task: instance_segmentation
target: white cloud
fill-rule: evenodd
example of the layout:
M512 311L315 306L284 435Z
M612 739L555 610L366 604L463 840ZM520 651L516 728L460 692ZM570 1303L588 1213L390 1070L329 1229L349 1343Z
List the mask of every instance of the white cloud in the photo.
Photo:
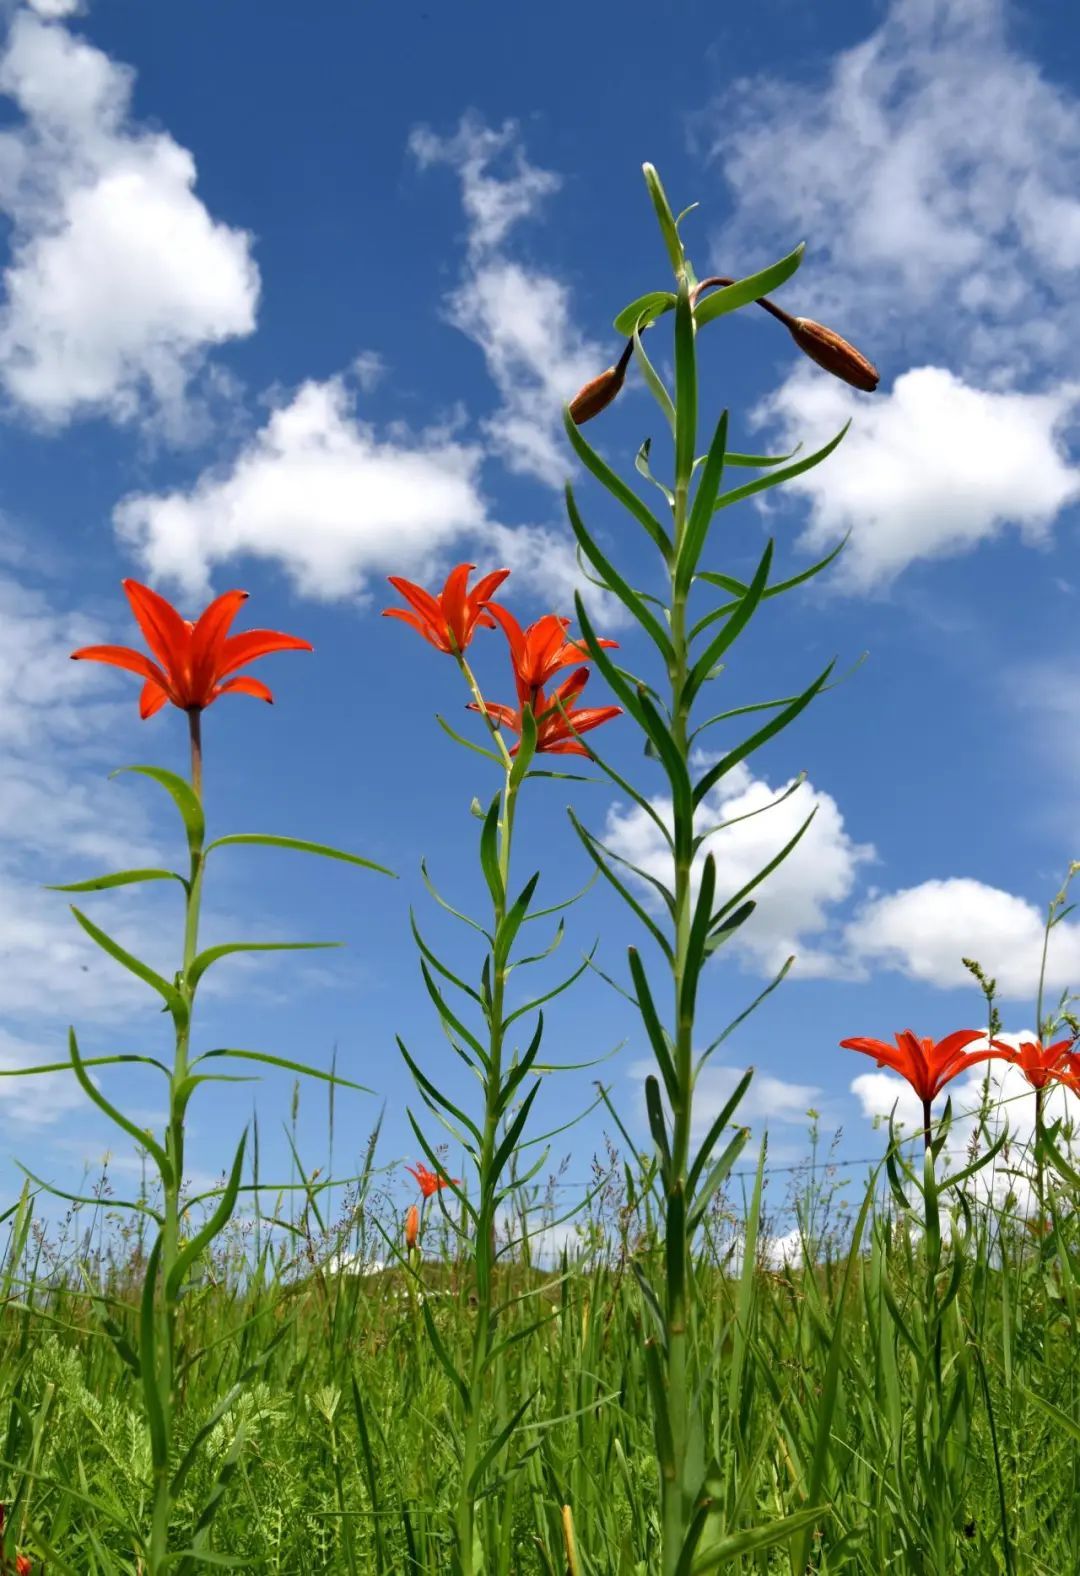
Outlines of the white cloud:
M804 439L808 449L817 447L849 420L853 423L841 445L823 464L789 481L784 490L809 502L809 521L799 543L809 551L824 551L850 530L851 538L835 569L831 583L859 591L888 581L915 560L957 555L1015 525L1028 544L1046 543L1057 514L1080 494L1080 470L1069 463L1062 433L1080 405L1080 385L1063 385L1048 395L976 389L941 367L914 368L896 379L892 392L867 399L839 382L801 368L758 407L757 419L777 421L788 445Z
M17 1126L37 1128L53 1123L71 1111L84 1105L86 1097L70 1071L29 1076L0 1076L0 1118L6 1135L11 1136ZM0 1074L16 1074L21 1070L37 1065L47 1065L65 1060L67 1053L63 1042L46 1040L31 1042L0 1028Z
M699 814L697 830L732 822L709 838L698 862L711 851L717 863L717 894L723 898L743 888L790 840L813 810L816 816L800 842L752 895L760 902L757 910L729 943L747 962L764 973L773 974L793 952L800 976L823 976L846 972L846 964L831 951L811 944L829 928L831 908L851 895L859 867L875 855L871 846L856 844L846 831L840 810L832 796L804 782L784 798L786 786L776 789L739 766L708 797ZM655 877L671 883L671 855L653 820L639 807L612 806L602 840L623 858ZM670 821L671 801L659 796L650 801L663 819Z
M484 530L487 514L478 488L479 450L444 431L382 436L356 413L355 396L342 377L308 382L280 407L228 468L206 472L190 492L132 496L120 502L114 517L120 536L137 550L150 575L176 582L192 595L206 593L213 566L245 553L279 562L303 593L326 599L357 594L371 573L420 571L462 534Z
M259 283L248 234L215 221L195 193L196 170L192 155L166 133L144 130L129 119L133 73L64 29L26 11L16 14L0 63L0 90L13 101L23 120L0 135L0 205L13 222L12 260L4 275L6 298L0 311L0 380L14 403L50 425L93 413L124 422L152 413L179 437L187 419L185 395L207 347L253 331ZM67 13L70 7L38 0L38 10L53 18Z
M79 13L82 9L82 0L28 0L31 9L46 20L58 20Z
M768 76L742 80L709 110L706 133L736 206L717 258L724 271L747 270L766 248L780 253L804 236L811 247L808 262L788 289L792 301L843 331L867 335L869 350L890 342L940 354L944 344L969 367L1068 366L1076 336L1075 272L1080 261L1080 101L1066 88L1055 85L1009 44L1004 0L892 0L877 31L833 59L826 79L797 83Z
M1072 375L1080 312L1075 284L1080 258L1080 97L1050 82L1009 43L1006 0L892 0L875 32L832 58L823 78L797 83L768 75L740 81L702 116L704 135L733 196L733 218L715 241L715 264L722 272L745 272L806 238L808 259L783 293L784 303L847 334L883 368L883 389L868 400L801 364L765 405L789 439L831 435L849 415L856 419L846 441L824 466L789 484L811 505L805 547L830 545L852 526L852 539L833 583L856 591L889 580L914 560L963 553L1012 526L1028 545L1045 543L1060 512L1079 492L1063 438L1079 401Z
M509 468L558 487L565 480L567 461L560 423L561 406L613 358L587 339L572 321L569 291L559 279L509 256L503 247L513 226L536 213L543 200L559 188L559 177L528 164L516 123L508 120L498 132L467 114L452 137L440 138L425 126L415 130L409 143L422 168L445 163L459 175L468 227L468 259L460 286L448 296L449 319L481 347L503 406L484 424L491 447ZM504 175L495 172L500 161L510 166Z
M867 901L847 928L845 939L854 956L865 965L893 969L913 979L942 988L971 986L971 977L960 960L964 956L975 958L997 982L1000 994L1007 998L1035 997L1043 944L1045 914L1024 899L970 878L933 880ZM1052 930L1048 952L1047 985L1054 991L1080 982L1080 925L1064 918Z

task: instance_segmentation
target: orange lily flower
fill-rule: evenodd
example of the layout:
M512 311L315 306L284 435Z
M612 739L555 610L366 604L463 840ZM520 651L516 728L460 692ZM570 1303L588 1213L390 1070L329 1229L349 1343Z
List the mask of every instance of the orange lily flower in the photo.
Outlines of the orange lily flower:
M33 1567L30 1558L22 1553L16 1556L15 1568L16 1576L32 1576Z
M273 697L266 685L246 675L227 677L249 662L278 650L313 650L309 641L273 631L256 629L230 636L228 632L235 615L249 594L239 590L228 591L213 601L195 623L183 618L164 597L129 578L122 583L133 612L156 661L134 648L106 645L82 647L71 654L73 659L98 661L132 671L145 679L140 701L140 716L147 719L169 702L188 712L203 710L223 694L231 692L250 695L272 703Z
M467 588L468 577L476 565L460 564L450 572L441 593L434 595L404 578L393 576L387 578L410 605L410 609L392 608L384 610L383 616L395 617L411 625L431 644L447 654L460 654L467 648L477 627L494 628L494 624L484 606L511 571L505 567L484 576L470 592Z
M930 1038L918 1038L909 1029L895 1034L896 1046L871 1038L851 1038L840 1042L841 1046L873 1056L879 1066L888 1067L906 1079L922 1102L924 1118L924 1137L928 1148L930 1141L930 1110L933 1101L947 1082L969 1067L989 1059L1010 1059L1011 1053L991 1048L971 1052L965 1048L985 1036L980 1030L958 1030L938 1042Z
M451 1184L457 1186L461 1185L460 1179L456 1179L441 1177L418 1162L417 1167L406 1166L405 1168L415 1179L425 1199Z
M545 615L523 630L513 614L499 604L491 603L488 608L507 636L520 703L535 702L536 696L561 669L590 660L590 654L585 646L565 637L571 620L551 614ZM602 638L598 643L604 648L617 648L618 642Z
M588 751L578 737L621 714L622 708L616 705L593 708L577 708L572 704L584 689L589 677L588 669L580 668L560 685L548 701L541 690L536 692L532 703L537 726L536 752L587 755ZM486 712L497 725L520 735L522 727L522 712L500 704L485 701ZM475 711L480 709L476 703L470 703L468 709ZM515 744L509 754L516 755L519 746Z
M419 1207L414 1203L409 1208L406 1215L404 1236L407 1250L411 1250L415 1247L419 1233Z
M1051 1081L1061 1081L1080 1094L1080 1057L1072 1052L1073 1039L1069 1038L1044 1047L1040 1040L1025 1041L1017 1048L1009 1047L995 1040L994 1044L1012 1064L1019 1068L1033 1088L1042 1091Z

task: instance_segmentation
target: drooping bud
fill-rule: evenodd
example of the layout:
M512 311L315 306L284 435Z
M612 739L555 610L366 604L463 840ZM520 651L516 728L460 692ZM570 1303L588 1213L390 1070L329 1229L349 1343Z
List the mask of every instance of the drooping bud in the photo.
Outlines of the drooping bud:
M850 385L866 392L873 392L879 384L879 374L875 366L858 350L834 331L810 319L796 317L789 320L787 324L792 337L801 350L817 364Z
M408 1209L405 1222L405 1241L407 1249L411 1251L415 1246L418 1239L419 1229L419 1210L417 1205L413 1204Z
M626 370L633 347L633 339L627 341L618 362L584 385L568 406L572 421L579 426L595 417L614 400L623 385Z
M20 1553L16 1558L15 1568L16 1576L32 1576L33 1568L32 1563L29 1557Z

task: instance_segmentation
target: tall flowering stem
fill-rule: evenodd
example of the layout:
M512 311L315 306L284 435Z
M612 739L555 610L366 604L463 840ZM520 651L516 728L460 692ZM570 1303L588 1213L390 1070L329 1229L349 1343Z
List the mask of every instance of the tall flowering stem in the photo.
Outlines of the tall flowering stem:
M414 626L433 647L452 656L471 698L468 708L482 717L491 748L481 747L442 724L458 742L477 752L499 773L500 785L486 810L473 806L482 821L478 856L491 910L484 922L457 914L488 942L476 989L441 962L414 925L424 981L449 1040L480 1081L481 1109L474 1115L422 1071L400 1039L398 1043L427 1106L470 1156L475 1170L475 1190L441 1174L434 1150L411 1112L412 1128L436 1172L416 1174L426 1197L444 1187L456 1193L467 1225L460 1236L471 1267L471 1350L460 1368L445 1347L426 1300L422 1311L433 1350L451 1380L460 1462L451 1569L459 1576L494 1570L500 1557L496 1490L532 1396L524 1396L492 1418L492 1370L499 1353L498 1226L507 1199L543 1167L546 1149L523 1177L513 1166L540 1083L537 1059L543 1032L542 1003L561 993L581 975L586 963L536 999L511 1007L508 1001L510 974L553 953L562 935L561 923L550 947L533 957L518 957L514 947L524 923L556 909L529 913L540 872L531 876L515 897L511 885L512 851L519 796L526 781L539 774L533 763L542 753L585 754L579 735L618 715L617 705L582 711L545 694L544 686L564 665L589 660L587 652L564 639L567 622L550 616L523 632L512 614L488 601L507 571L486 575L471 594L466 591L469 564L451 572L443 592L435 597L406 581L392 580L413 611L386 610ZM517 708L486 701L466 653L477 628L492 627L496 617L507 635L518 700ZM483 1023L474 1033L447 1001L447 984L461 992L480 1013ZM513 1024L523 1017L535 1022L522 1051L513 1039ZM579 694L584 678L573 675L573 695ZM424 871L436 900L456 914L437 892ZM506 743L505 733L518 735L514 745Z
M636 363L672 434L673 470L668 482L652 475L650 439L640 447L635 469L662 494L667 509L654 511L585 439L580 427L612 402L622 385L625 362L617 363L570 402L564 415L567 435L580 461L644 532L660 560L661 583L644 596L608 556L585 524L572 488L566 494L569 521L591 575L622 602L645 638L653 669L646 680L615 662L598 640L580 596L576 608L586 648L646 740L646 751L663 772L671 811L658 807L654 789L632 785L597 756L599 763L655 824L670 853L669 878L637 870L642 889L661 898L660 918L627 886L626 865L574 818L575 828L590 856L634 911L667 976L671 1015L666 1022L660 990L637 947L629 950L630 983L657 1066L645 1085L646 1106L663 1186L664 1284L652 1285L640 1271L647 1328L644 1361L653 1409L661 1514L659 1571L665 1576L720 1568L733 1527L719 1496L726 1476L718 1464L727 1449L710 1394L720 1393L705 1327L700 1329L694 1249L698 1228L747 1139L744 1127L730 1131L751 1076L749 1072L698 1144L693 1093L702 1067L728 1031L701 1049L697 1033L697 993L706 961L752 916L756 900L751 894L802 838L810 819L762 870L733 894L717 893L717 865L706 839L724 831L710 822L710 793L730 771L788 726L829 684L833 663L796 695L699 719L698 711L730 648L765 603L824 570L836 552L786 581L772 579L773 543L769 541L749 582L703 566L712 526L718 513L825 461L844 434L799 461L733 452L728 445L729 413L721 412L705 454L699 454L698 333L727 313L760 300L794 275L803 248L749 278L697 280L658 175L646 164L646 182L674 276L674 288L649 291L616 316L614 328L631 342ZM869 390L877 380L869 361L837 335L814 324L813 353L828 339L828 370ZM643 332L667 314L674 316L674 386L669 388L645 351ZM798 1538L807 1551L818 1509L809 1508L754 1531L755 1549ZM748 711L766 718L746 736L726 742L718 760L701 768L695 746L714 725L727 729ZM820 1500L826 1456L820 1452L797 1496L805 1508ZM724 491L724 477L735 466L764 473ZM773 311L787 326L798 321L797 345L812 354L802 322ZM714 605L691 611L701 592L712 591Z
M148 718L169 703L186 714L190 748L190 778L151 765L128 768L163 787L181 816L188 848L187 873L164 869L128 869L61 887L61 891L87 893L150 881L178 881L185 897L180 968L169 980L127 950L76 907L72 910L80 926L107 954L162 996L175 1032L172 1068L152 1056L112 1056L83 1060L73 1029L69 1037L72 1070L89 1098L130 1138L150 1155L160 1176L161 1208L135 1204L158 1228L148 1259L134 1340L112 1319L104 1326L127 1359L136 1354L149 1431L153 1486L149 1529L132 1528L142 1567L151 1576L193 1572L203 1560L209 1527L242 1443L240 1432L194 1525L182 1533L184 1554L173 1549L173 1511L211 1428L225 1415L221 1409L191 1431L191 1444L178 1461L175 1450L182 1340L178 1318L188 1285L197 1274L200 1260L232 1216L240 1192L247 1134L242 1134L224 1187L188 1201L184 1196L186 1115L190 1099L203 1083L237 1081L231 1074L209 1071L219 1057L284 1067L324 1079L331 1075L264 1051L217 1049L192 1057L192 1031L197 990L206 971L224 957L237 953L304 949L336 943L230 942L199 949L200 910L208 855L227 845L261 844L292 849L379 870L373 862L328 846L276 834L238 833L207 842L203 794L202 714L219 697L231 692L273 700L265 684L235 670L272 651L311 650L307 641L263 629L230 636L229 628L247 593L231 591L216 599L195 623L183 619L162 596L131 580L123 588L152 655L120 645L85 647L72 654L76 659L104 662L136 673L144 679L139 711ZM101 1092L87 1068L136 1060L163 1072L168 1082L168 1112L162 1137L141 1128ZM193 1204L206 1204L206 1219L199 1225L191 1214Z

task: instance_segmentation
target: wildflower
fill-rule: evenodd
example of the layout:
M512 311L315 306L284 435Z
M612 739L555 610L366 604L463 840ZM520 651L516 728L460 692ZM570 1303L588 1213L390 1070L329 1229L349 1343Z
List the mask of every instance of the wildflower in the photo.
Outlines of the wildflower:
M460 1179L456 1179L441 1177L428 1169L419 1161L416 1167L406 1166L405 1168L415 1179L425 1199L451 1184L457 1186L461 1185Z
M986 1037L978 1030L960 1030L937 1042L929 1038L918 1038L909 1029L895 1034L896 1047L872 1038L851 1038L840 1042L841 1047L856 1050L874 1057L878 1065L888 1067L905 1078L925 1105L932 1102L948 1082L968 1067L989 1059L1005 1059L1009 1052L987 1048L969 1052L966 1047Z
M16 1576L32 1576L33 1568L32 1563L29 1557L22 1554L16 1555L15 1568Z
M210 604L195 623L184 619L164 597L131 579L121 582L135 617L156 661L135 648L107 645L82 647L71 654L73 659L98 661L134 672L145 679L140 699L140 714L145 720L169 702L188 712L201 711L227 692L246 694L272 703L273 697L266 685L246 675L227 677L247 663L278 650L313 650L308 641L273 631L256 629L230 636L229 627L248 594L238 590L227 591Z
M1044 1047L1039 1039L1022 1042L1018 1048L1009 1047L996 1040L992 1043L1014 1065L1018 1067L1033 1088L1042 1091L1050 1081L1062 1081L1080 1093L1080 1057L1071 1051L1074 1041L1069 1038Z
M616 705L593 708L576 708L573 703L584 688L589 676L588 671L581 667L558 687L549 701L540 690L532 702L537 728L536 752L588 755L588 751L578 737L621 714L622 708ZM500 704L485 702L485 708L492 721L497 725L520 735L522 727L522 712ZM479 705L471 702L468 709L478 711ZM515 755L519 746L515 745L510 753Z
M571 418L575 424L579 426L597 415L613 401L623 386L626 370L633 347L633 340L629 339L618 361L596 377L585 384L570 402L568 407Z
M875 366L858 350L834 331L810 319L795 317L786 322L792 337L801 350L817 364L847 383L865 392L873 392L879 384L879 374Z
M467 648L477 627L494 628L494 623L484 606L511 571L505 568L496 570L484 576L471 591L467 590L468 577L476 565L460 564L449 573L442 591L436 596L402 577L390 576L389 581L410 605L410 609L396 608L385 609L383 615L398 618L414 627L429 643L447 654L459 654Z
M407 1250L411 1251L415 1247L419 1233L419 1207L414 1203L408 1209L405 1221L405 1241Z
M591 659L588 649L565 636L571 620L551 614L545 615L523 630L513 615L499 604L491 603L489 609L502 628L508 640L519 700L522 704L535 702L536 696L557 672L564 668ZM597 643L604 648L617 648L618 642L602 639Z

